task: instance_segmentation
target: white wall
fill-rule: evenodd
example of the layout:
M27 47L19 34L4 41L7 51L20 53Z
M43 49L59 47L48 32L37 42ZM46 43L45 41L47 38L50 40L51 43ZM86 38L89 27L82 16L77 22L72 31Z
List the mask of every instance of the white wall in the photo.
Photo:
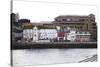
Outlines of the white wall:
M57 38L57 30L55 29L40 29L39 34L40 32L40 39L48 39L46 38L50 39Z
M39 31L36 26L35 28L34 26L33 30L32 35L33 33L33 42L37 42L38 40L39 35Z
M30 39L33 37L33 30L31 29L24 29L23 32L23 38L25 38L29 40Z
M73 30L68 33L67 34L67 40L74 41L76 38L76 31Z

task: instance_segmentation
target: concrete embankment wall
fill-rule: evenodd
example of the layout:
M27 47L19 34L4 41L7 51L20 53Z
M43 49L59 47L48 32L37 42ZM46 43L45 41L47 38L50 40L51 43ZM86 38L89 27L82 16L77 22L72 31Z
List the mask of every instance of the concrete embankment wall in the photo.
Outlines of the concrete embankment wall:
M39 43L14 43L11 45L11 49L25 49L38 48L97 48L97 42L54 42L46 43L43 42Z

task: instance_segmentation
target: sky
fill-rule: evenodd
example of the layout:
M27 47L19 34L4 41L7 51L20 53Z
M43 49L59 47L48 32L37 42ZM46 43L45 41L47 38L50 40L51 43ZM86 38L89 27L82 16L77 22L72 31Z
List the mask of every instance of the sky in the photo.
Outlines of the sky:
M32 0L34 1L30 0L32 1L25 0L27 1L23 0L25 1L20 0L22 1L17 0L13 0L13 12L15 13L19 13L20 19L22 18L26 19L24 18L32 20L30 21L32 22L48 21L53 21L55 17L59 16L60 15L87 15L91 14L91 13L95 15L96 18L98 14L97 11L97 7L95 6L86 5L74 4L60 3L46 2L41 2L43 1L40 2Z

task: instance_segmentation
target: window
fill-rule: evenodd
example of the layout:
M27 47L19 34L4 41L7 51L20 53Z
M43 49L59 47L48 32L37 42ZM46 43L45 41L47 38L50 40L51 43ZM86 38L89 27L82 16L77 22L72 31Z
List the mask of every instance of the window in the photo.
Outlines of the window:
M71 21L71 19L69 18L67 18L67 21Z
M74 36L70 36L73 38L74 38Z
M37 34L33 35L36 36L36 35Z
M91 18L90 21L95 22L95 19L93 18Z
M62 19L62 21L66 21L66 19Z
M80 21L85 21L85 19L80 19Z

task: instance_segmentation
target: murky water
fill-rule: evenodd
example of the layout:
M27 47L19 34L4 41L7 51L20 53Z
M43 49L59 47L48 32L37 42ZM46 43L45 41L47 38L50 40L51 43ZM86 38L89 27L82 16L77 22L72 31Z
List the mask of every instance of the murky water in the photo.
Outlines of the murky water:
M48 64L56 64L61 63L59 64L64 63L76 63L86 58L93 56L95 54L97 54L97 49L24 49L20 50L12 50L13 55L12 60L13 58L13 64L14 66L27 65L33 65Z

